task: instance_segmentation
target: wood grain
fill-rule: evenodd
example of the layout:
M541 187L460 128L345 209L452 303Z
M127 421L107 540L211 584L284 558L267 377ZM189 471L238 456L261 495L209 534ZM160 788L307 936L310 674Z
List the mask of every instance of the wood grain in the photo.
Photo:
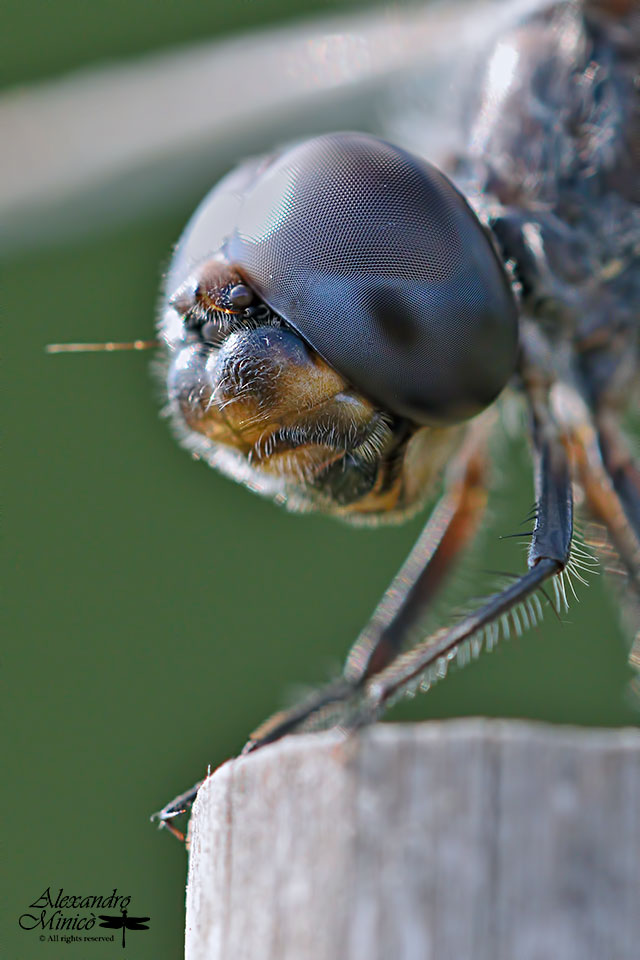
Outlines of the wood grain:
M193 811L187 905L186 960L425 960L638 960L640 945L640 731L577 729L508 721L464 720L413 725L379 725L348 739L335 732L290 738L217 769L200 791Z

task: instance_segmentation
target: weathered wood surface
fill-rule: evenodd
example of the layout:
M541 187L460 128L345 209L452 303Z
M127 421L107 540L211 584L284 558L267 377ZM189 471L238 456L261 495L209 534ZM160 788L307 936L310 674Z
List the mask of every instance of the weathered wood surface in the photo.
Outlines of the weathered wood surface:
M640 730L585 730L506 721L462 720L442 723L377 726L346 740L336 732L292 738L219 768L201 790L194 806L187 901L186 960L637 960L640 956Z

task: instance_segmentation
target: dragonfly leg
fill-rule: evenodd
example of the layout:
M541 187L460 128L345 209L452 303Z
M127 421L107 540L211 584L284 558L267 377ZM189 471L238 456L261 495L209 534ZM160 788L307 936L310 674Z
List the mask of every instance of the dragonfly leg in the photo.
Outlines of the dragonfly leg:
M593 519L604 526L611 545L625 568L629 585L640 596L640 470L632 460L621 432L610 410L601 409L594 417L584 401L578 394L564 386L560 397L556 399L555 407L563 421L564 431L575 478L583 493L585 508Z
M594 517L605 525L612 544L625 567L636 590L640 596L640 465L633 457L621 426L622 416L632 397L637 397L638 356L635 331L624 324L617 328L602 324L582 344L577 356L577 371L584 400L583 407L573 404L578 414L573 417L572 438L578 449L576 458L588 508Z
M445 493L434 509L419 539L375 611L372 618L350 650L345 664L344 675L357 687L391 663L406 647L414 630L419 627L430 604L465 547L471 542L483 518L487 501L487 463L486 448L488 425L477 425L447 472Z
M160 810L150 816L152 821L157 821L160 828L166 829L181 842L185 842L185 835L182 831L178 829L172 821L176 818L188 812L193 803L200 788L204 780L195 783L192 788L177 796Z
M623 569L613 565L613 573L623 575L624 588L619 591L620 616L623 623L631 632L632 640L629 662L636 670L640 670L640 471L629 455L619 428L609 417L596 419L597 430L587 415L569 434L571 455L576 477L584 496L585 506L593 519L604 526L606 533L605 543L597 547L604 558L610 559L611 550L618 557ZM638 681L633 681L633 690L638 686Z
M589 405L577 419L570 433L576 477L583 491L586 508L593 519L604 527L607 536L595 546L607 562L608 571L622 576L624 587L618 591L621 620L634 637L628 662L636 669L640 669L640 464L634 459L621 427L622 412L629 404L629 398L637 394L637 352L632 331L623 328L604 337L596 331L596 340L586 344L579 358L578 368ZM640 677L632 683L635 702L640 702ZM620 564L611 563L611 553L617 556Z
M368 624L349 652L342 677L312 694L299 704L268 719L253 733L244 749L246 754L299 729L327 708L334 709L344 702L357 697L369 678L384 668L398 656L427 611L432 600L463 549L473 537L483 516L487 498L486 487L487 460L486 445L493 418L488 417L474 423L457 455L451 463L445 478L445 492L433 511L426 526L406 561L388 589Z
M640 466L634 461L615 417L609 410L602 410L595 416L598 434L598 444L603 463L612 483L628 522L635 532L640 551Z
M593 518L603 524L614 548L626 570L629 585L640 596L640 530L632 523L633 499L625 494L630 492L634 481L633 472L634 466L629 460L624 467L617 468L602 455L602 448L595 431L583 430L579 437L573 435L572 453L576 467L576 474L584 494L586 507Z
M534 455L534 477L536 493L536 515L528 559L529 570L503 590L486 599L482 605L453 626L440 630L399 657L384 670L369 679L354 726L369 722L407 691L430 686L434 679L446 672L448 661L456 657L464 642L477 640L518 606L524 603L549 579L561 573L570 559L573 524L573 511L571 475L564 438L555 423L548 402L548 385L540 368L524 366L523 377L531 408Z

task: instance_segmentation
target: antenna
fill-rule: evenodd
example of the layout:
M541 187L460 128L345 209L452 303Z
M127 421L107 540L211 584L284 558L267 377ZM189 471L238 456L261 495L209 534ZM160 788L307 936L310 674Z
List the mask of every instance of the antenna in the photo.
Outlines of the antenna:
M137 340L129 342L80 343L67 343L47 344L45 348L46 352L51 354L62 353L91 352L101 352L130 351L134 350L138 351L156 348L159 344L159 340Z

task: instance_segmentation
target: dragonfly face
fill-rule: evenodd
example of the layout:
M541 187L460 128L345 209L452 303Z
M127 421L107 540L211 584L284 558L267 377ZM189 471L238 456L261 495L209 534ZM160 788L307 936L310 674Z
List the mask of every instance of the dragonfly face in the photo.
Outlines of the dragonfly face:
M172 413L188 443L213 464L298 508L316 506L348 516L403 514L420 503L462 434L457 425L489 406L515 370L518 331L516 306L509 281L487 234L457 189L433 166L388 143L366 135L342 133L316 138L240 167L209 194L186 229L169 272L168 304L160 329L169 354L168 389Z

